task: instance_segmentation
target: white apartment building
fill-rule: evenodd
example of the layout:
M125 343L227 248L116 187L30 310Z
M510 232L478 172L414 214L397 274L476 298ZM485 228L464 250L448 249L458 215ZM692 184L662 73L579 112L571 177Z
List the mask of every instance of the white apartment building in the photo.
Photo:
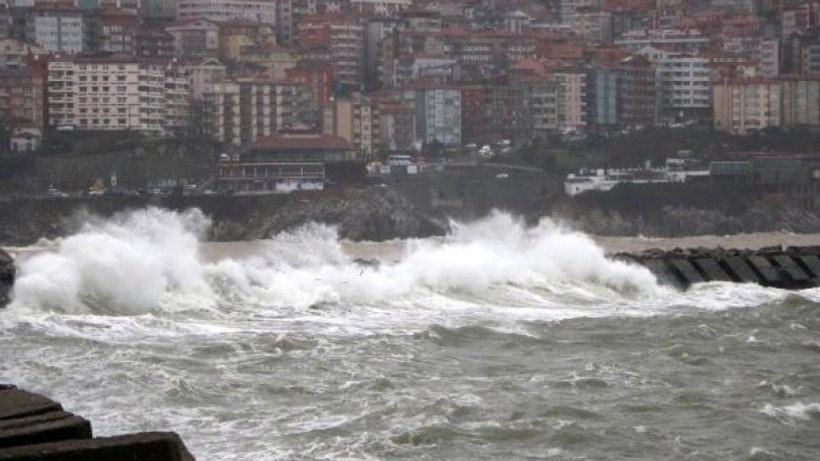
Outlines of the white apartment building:
M759 72L762 77L775 77L779 75L780 55L780 41L776 38L762 38L760 41L757 57L759 61Z
M90 28L84 15L81 10L52 9L34 10L27 26L27 39L42 46L51 52L74 54L87 51Z
M131 60L105 60L89 58L51 60L48 66L49 125L58 129L73 130L134 130L157 135L177 135L187 127L189 90L187 76L179 69L166 63Z
M365 14L383 16L389 16L397 12L411 7L413 3L413 0L350 0L351 10L360 14Z
M238 18L242 18L259 21L260 23L275 26L277 22L278 0L177 0L177 20L182 21L197 19L206 19L218 22L223 22Z
M704 35L697 29L679 29L670 28L666 29L637 30L625 32L622 37L614 40L615 45L637 53L642 49L648 46L653 46L683 48L690 50L701 50L706 48L709 44L710 38Z
M685 118L710 111L712 99L711 76L708 58L700 57L695 54L662 50L651 47L646 47L638 52L654 63L656 70L656 86L659 92L659 109L660 114L684 113Z
M586 89L587 77L586 73L578 72L562 72L555 73L553 78L560 86L560 94L558 103L559 127L565 130L575 130L585 128L587 124L586 107Z

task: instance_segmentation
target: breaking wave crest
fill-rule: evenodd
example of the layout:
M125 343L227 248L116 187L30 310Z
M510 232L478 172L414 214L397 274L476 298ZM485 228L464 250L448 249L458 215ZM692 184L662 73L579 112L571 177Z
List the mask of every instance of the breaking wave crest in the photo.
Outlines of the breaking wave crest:
M604 251L585 235L565 230L548 219L531 228L508 214L496 213L472 224L456 224L452 233L445 238L407 242L398 260L369 265L356 262L345 251L333 227L314 224L278 236L259 246L262 250L249 257L203 262L200 239L211 223L198 209L180 213L151 208L84 225L81 231L56 243L54 251L45 251L21 261L11 308L62 312L127 315L186 310L235 309L239 306L298 309L320 306L381 306L412 301L422 303L443 297L458 303L494 303L507 306L538 307L642 298L663 292L647 269L606 258Z

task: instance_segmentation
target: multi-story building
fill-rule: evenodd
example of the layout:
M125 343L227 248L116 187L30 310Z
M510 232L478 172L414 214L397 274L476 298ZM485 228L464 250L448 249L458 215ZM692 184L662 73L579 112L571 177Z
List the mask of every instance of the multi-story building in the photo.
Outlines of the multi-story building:
M381 54L381 50L380 45L384 39L392 34L400 24L398 19L390 17L374 17L368 19L364 26L364 46L363 51L364 55L363 64L364 87L368 90L376 89L381 87L379 67Z
M86 13L82 10L72 7L50 6L34 7L29 11L26 21L26 37L27 41L40 44L51 52L72 54L81 53L89 50L91 27Z
M350 7L352 12L360 16L390 16L399 12L412 6L414 0L350 0Z
M775 77L779 75L780 71L780 41L778 38L770 37L760 38L757 56L759 64L759 74L763 77Z
M346 97L336 98L331 104L325 108L326 113L323 118L325 122L323 127L324 132L344 138L351 144L352 148L360 154L362 158L371 158L378 147L379 135L379 116L377 107L370 98L360 93L355 93Z
M553 74L553 78L561 87L561 98L559 101L559 127L564 130L573 130L584 129L587 125L587 99L586 95L587 87L587 76L585 72L577 71L561 71Z
M292 127L296 124L296 102L303 87L299 84L275 82L263 79L244 78L207 85L203 93L203 123L216 140L238 146L246 146L261 138Z
M617 82L618 108L619 124L626 126L649 126L654 123L656 114L656 89L655 70L651 62L642 56L635 55L624 58L620 61L617 68L618 76Z
M277 43L287 45L293 42L295 34L294 25L294 0L276 0L276 26L275 33Z
M258 21L271 27L275 27L277 23L277 0L222 0L218 1L206 0L177 0L177 20L182 21L201 19L206 19L217 22L229 21L238 18L248 19Z
M205 19L195 19L177 23L166 27L166 31L174 37L175 56L194 57L216 57L219 53L219 33L220 27L216 22Z
M7 128L18 126L31 126L42 127L44 112L44 86L43 76L39 74L33 69L18 69L0 69L0 119L4 120Z
M751 131L756 131L771 127L781 127L781 88L779 82L775 79L745 79L743 80L729 80L715 83L713 103L714 111L713 115L714 125L716 129L737 134L745 134Z
M134 130L156 135L174 135L183 130L187 119L188 90L188 78L174 65L167 62L149 61L136 58L110 59L97 57L56 58L48 63L48 89L49 125L59 129L90 130Z
M374 96L374 101L378 118L378 144L380 149L391 151L409 151L414 148L415 138L415 112L412 106L401 102L390 92Z
M556 79L545 76L539 76L528 79L524 84L526 89L526 96L529 106L529 119L531 134L534 138L543 139L548 135L557 131L561 125L561 114L564 88Z
M711 100L712 96L710 62L708 58L685 52L675 52L648 47L641 50L640 54L647 57L654 64L656 72L656 86L659 92L658 101L659 108L658 112L659 116L669 120L682 118L688 120L706 117L711 113Z
M659 47L667 49L698 51L706 48L709 44L710 38L706 36L696 29L671 29L664 29L635 30L624 33L621 38L614 39L614 44L633 52L637 52L646 47Z
M587 40L600 42L611 43L613 38L612 25L612 14L605 11L585 11L572 14L561 21L570 26L571 30Z
M138 9L139 15L142 18L150 20L172 20L176 18L177 0L140 0Z
M820 79L816 78L796 77L780 77L779 81L782 89L782 122L784 127L806 126L811 127L820 127Z
M360 89L363 81L363 64L364 56L363 43L364 31L363 26L352 18L334 14L324 14L304 17L300 20L298 28L298 40L301 45L307 47L319 47L329 50L334 79L337 85L341 85L352 89Z
M138 33L136 39L136 55L142 58L169 58L175 56L175 37L163 29L154 27L143 27Z
M560 13L562 22L566 19L568 19L579 12L587 10L598 10L601 6L602 0L560 0Z
M105 9L99 12L99 23L97 41L97 51L119 54L132 55L137 54L137 41L141 27L140 20L134 11L121 9Z
M461 98L461 90L445 85L422 82L417 82L406 86L400 94L403 101L413 105L415 109L416 141L420 143L431 143L435 141L445 145L455 146L462 144L462 132L461 121L462 117Z
M8 38L0 39L0 69L22 69L26 67L29 56L45 55L48 54L48 50L35 44L30 44L18 39Z
M589 69L587 73L587 113L589 126L601 129L613 128L619 123L618 108L618 73L616 68L599 66Z

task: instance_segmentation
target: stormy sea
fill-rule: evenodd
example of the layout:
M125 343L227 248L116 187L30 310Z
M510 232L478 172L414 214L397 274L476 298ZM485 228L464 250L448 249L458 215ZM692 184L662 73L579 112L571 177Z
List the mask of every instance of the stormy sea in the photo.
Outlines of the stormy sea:
M820 455L820 289L792 292L749 285L709 283L682 292L659 284L647 270L607 258L606 246L667 246L674 243L636 238L603 243L547 220L531 227L502 212L470 224L456 224L448 237L383 243L341 242L333 228L313 224L265 241L229 244L202 243L210 222L200 213L148 209L90 223L74 236L16 250L19 271L11 305L0 311L0 380L45 394L93 421L96 436L148 430L176 430L198 460L407 460L816 460Z

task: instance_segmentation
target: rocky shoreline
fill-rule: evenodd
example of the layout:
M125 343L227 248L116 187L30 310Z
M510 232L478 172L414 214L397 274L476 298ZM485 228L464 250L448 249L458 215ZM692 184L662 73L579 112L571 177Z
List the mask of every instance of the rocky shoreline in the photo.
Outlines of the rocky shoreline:
M202 196L149 198L141 197L50 199L21 199L0 201L0 246L24 246L33 244L42 238L50 239L69 235L77 231L88 216L106 217L133 209L156 206L178 211L197 207L211 218L212 226L206 238L212 241L239 241L261 239L313 222L336 226L341 238L353 241L382 241L445 235L450 229L450 217L468 220L477 217L466 194L444 201L432 193L413 192L385 185L326 191L320 194L249 196ZM798 233L820 233L820 214L783 204L771 205L752 198L731 209L680 204L646 207L639 204L627 207L593 203L567 198L545 200L540 208L533 206L533 197L521 198L529 206L510 210L532 223L547 215L575 230L598 236L641 236L661 238L708 235L728 235L783 231ZM486 211L494 208L485 196L476 199ZM496 206L504 210L513 198L505 197L506 202L499 200ZM458 202L463 208L447 208L451 202Z

